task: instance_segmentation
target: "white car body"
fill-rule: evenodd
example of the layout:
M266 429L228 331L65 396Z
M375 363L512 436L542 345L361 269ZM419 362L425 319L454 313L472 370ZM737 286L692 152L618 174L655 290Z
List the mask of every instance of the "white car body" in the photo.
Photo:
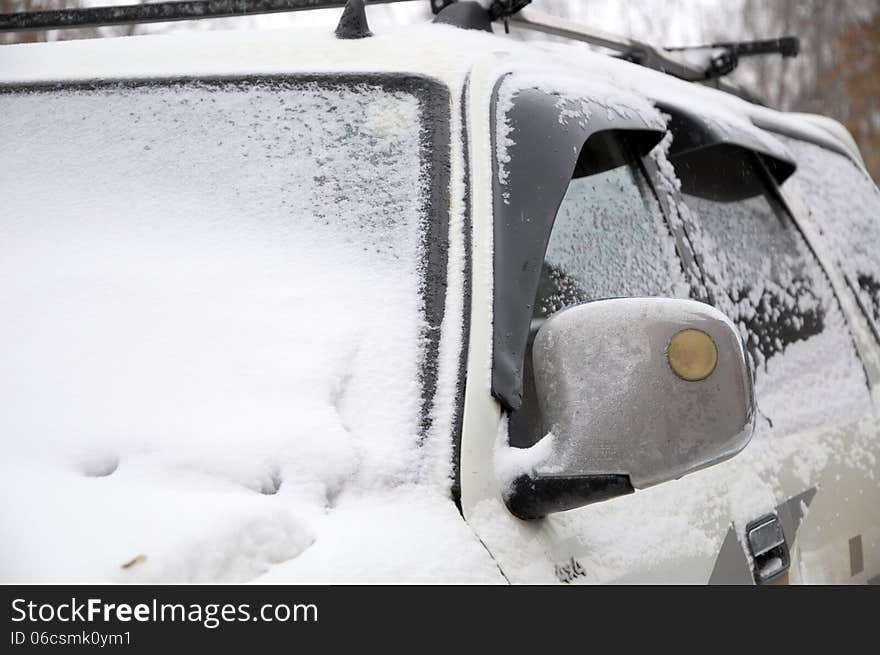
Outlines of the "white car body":
M492 390L493 270L493 175L492 95L500 79L511 73L555 84L557 80L578 80L647 102L685 102L705 117L765 134L764 129L825 143L832 139L860 167L861 157L843 128L827 119L780 113L714 90L580 49L547 51L496 36L432 24L358 40L338 40L329 35L283 30L260 32L209 32L0 47L0 86L61 84L73 82L339 73L406 73L435 79L450 90L450 181L450 260L446 309L449 330L459 330L469 314L465 379L457 379L461 344L442 342L438 379L448 404L465 384L460 441L460 511L470 530L426 550L426 559L451 561L461 556L464 540L483 544L492 561L467 554L470 569L440 566L424 575L407 569L407 554L400 567L381 568L372 552L363 564L352 564L359 551L353 544L324 556L346 558L347 563L319 565L313 577L264 560L232 578L278 581L506 581L514 583L750 583L750 569L743 533L748 522L775 510L792 513L790 583L866 583L880 575L880 345L824 234L820 218L793 184L782 189L796 222L825 269L847 322L866 376L872 405L864 415L837 416L836 422L769 439L759 434L742 454L709 469L623 497L534 521L520 521L506 510L497 468L499 454L506 446L507 418ZM46 576L16 566L21 550L8 549L2 571L5 580L40 580ZM71 578L128 580L115 566L72 569ZM148 569L140 580L203 580L181 568ZM419 520L423 525L463 520L453 511L436 512L429 502ZM427 547L420 540L406 541L404 528L395 528L400 547L389 555ZM323 539L345 539L345 523L338 524ZM450 433L455 427L451 405L443 424ZM23 524L9 521L2 531L8 534ZM413 570L425 564L413 558ZM220 572L206 579L226 579Z

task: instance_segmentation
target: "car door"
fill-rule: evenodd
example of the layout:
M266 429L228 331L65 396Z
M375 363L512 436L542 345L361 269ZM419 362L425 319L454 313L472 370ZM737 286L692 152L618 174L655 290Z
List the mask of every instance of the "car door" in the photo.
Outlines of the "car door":
M591 171L580 155L555 215L539 267L537 291L528 303L532 335L542 319L566 307L586 301L623 296L691 297L715 304L735 319L760 371L758 432L741 455L712 468L624 497L527 522L511 517L499 494L464 503L465 514L509 580L520 582L641 582L750 583L766 573L775 580L863 579L862 571L850 577L850 538L860 536L864 569L878 568L864 547L876 539L870 526L857 526L840 517L840 506L877 493L873 477L878 444L863 424L875 421L867 380L833 290L774 190L760 158L746 167L730 147L720 150L734 170L742 169L741 189L717 208L704 204L700 193L680 194L680 172L669 160L670 138L649 154L634 152L619 133L610 135L603 153L590 153L593 161L605 159L607 165ZM493 464L496 474L524 448L540 443L547 433L535 401L527 348L522 358L522 402L515 406L493 387L502 407ZM496 122L508 121L494 153L512 170L518 157L525 157L523 128L509 130L518 91L509 92L495 113ZM772 521L783 542L763 552L749 546L749 534L762 521ZM560 101L561 117L577 120L577 110ZM496 295L498 291L498 226L496 213ZM530 167L536 168L541 155L532 147ZM776 570L783 549L788 570ZM757 156L746 148L740 153L748 163ZM495 208L512 199L501 192ZM495 331L501 319L496 306Z
M648 101L615 88L554 77L555 89L536 76L512 74L496 87L493 108L496 169L492 181L495 188L494 299L492 391L502 409L494 416L486 409L476 429L478 372L470 369L462 449L462 507L465 515L511 582L548 582L707 581L730 522L723 495L692 481L706 472L629 496L532 521L514 519L505 506L498 475L507 463L546 435L532 387L528 341L540 321L556 311L584 301L621 296L701 296L703 285L676 212L669 202L674 190L667 164L646 155L664 135L665 120ZM517 361L522 363L521 397L509 392ZM652 129L660 131L649 147L632 135ZM511 233L521 233L524 252L512 257ZM556 199L550 198L557 182L548 172L555 168L563 176ZM518 351L511 335L522 329L524 351ZM545 233L536 228L542 219L547 223ZM479 351L471 341L471 359ZM560 155L571 157L563 167ZM573 135L581 141L566 142Z
M880 397L880 274L880 192L874 182L848 151L832 141L817 143L790 136L780 138L797 157L798 171L781 189L811 244L839 289L838 294L847 311L856 344L870 381L876 409ZM847 559L841 538L834 548L822 551L828 558L834 577L815 575L820 579L850 579L880 585L880 566L877 559L880 542L876 536L879 522L877 487L876 483L850 496L838 511L851 526L848 541L850 569L846 568ZM849 457L856 460L872 458L876 469L877 448L880 441L880 423L875 416L874 420L863 422L864 437L873 444L867 452L860 452L855 444L850 446Z
M877 507L876 458L878 452L877 423L870 392L870 381L836 290L780 193L775 178L759 155L744 149L728 149L704 156L699 168L676 165L682 188L682 202L693 218L692 239L713 303L735 321L755 362L758 415L756 434L741 465L751 461L752 470L771 491L780 505L798 497L810 510L797 509L805 518L789 548L794 551L798 579L804 582L863 582L877 567L877 522L872 507ZM706 171L724 171L723 183L707 179Z

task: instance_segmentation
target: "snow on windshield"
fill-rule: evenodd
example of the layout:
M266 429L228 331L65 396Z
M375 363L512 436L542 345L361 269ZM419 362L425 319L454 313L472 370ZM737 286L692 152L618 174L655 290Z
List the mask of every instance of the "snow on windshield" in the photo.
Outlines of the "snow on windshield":
M0 96L0 194L4 199L0 213L0 366L3 508L0 523L0 580L131 580L198 581L251 579L276 564L311 550L308 573L320 579L359 579L333 558L353 540L321 525L352 523L339 516L385 516L359 539L394 538L395 523L428 505L434 511L435 543L470 539L444 489L410 492L409 500L389 499L396 489L418 487L424 355L423 236L430 173L421 149L422 106L416 94L386 84L270 80L257 83L186 83L4 92ZM287 571L291 582L304 578L295 566ZM486 558L477 544L472 556ZM459 547L466 563L468 544Z

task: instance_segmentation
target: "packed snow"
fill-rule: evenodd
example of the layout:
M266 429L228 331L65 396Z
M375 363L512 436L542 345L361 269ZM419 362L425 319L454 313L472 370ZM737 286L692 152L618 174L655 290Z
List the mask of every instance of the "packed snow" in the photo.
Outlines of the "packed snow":
M533 474L553 455L556 438L553 434L549 433L531 447L527 448L511 447L508 440L508 421L505 417L499 425L499 431L494 453L494 467L502 486L502 493L509 491L511 483L517 478L523 475Z

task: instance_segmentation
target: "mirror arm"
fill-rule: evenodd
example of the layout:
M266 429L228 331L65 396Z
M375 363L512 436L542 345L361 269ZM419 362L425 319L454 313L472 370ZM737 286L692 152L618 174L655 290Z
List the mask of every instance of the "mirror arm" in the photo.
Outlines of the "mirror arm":
M524 520L540 519L552 513L574 509L620 496L635 493L628 475L610 474L599 474L580 476L546 476L531 474L524 474L514 479L505 498L505 502L510 512L515 516Z

